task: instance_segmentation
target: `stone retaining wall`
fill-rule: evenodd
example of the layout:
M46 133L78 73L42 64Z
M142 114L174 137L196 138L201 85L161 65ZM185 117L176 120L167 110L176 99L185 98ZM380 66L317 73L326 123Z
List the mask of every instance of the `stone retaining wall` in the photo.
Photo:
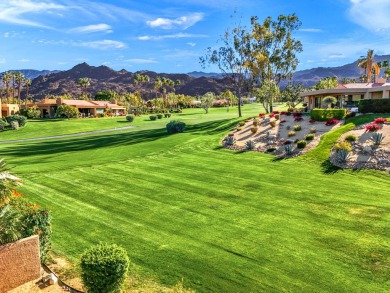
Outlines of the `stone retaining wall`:
M39 243L39 237L37 235L19 240L18 241L0 246L0 293L4 293L25 283L40 278L40 266Z

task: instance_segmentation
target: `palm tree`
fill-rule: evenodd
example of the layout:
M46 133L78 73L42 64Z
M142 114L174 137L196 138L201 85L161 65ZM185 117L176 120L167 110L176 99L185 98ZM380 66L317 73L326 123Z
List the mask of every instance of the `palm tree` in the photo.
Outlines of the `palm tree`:
M12 103L15 103L15 99L16 83L16 72L10 72L11 76L12 84Z
M77 82L78 86L79 84L82 90L82 94L85 99L87 96L87 92L86 92L89 85L90 87L90 79L86 77L82 78L79 78Z
M371 82L371 78L373 66L373 50L371 49L370 48L367 52L367 56L364 58L358 60L357 65L360 68L365 70L365 73L367 77L367 82L369 83Z
M21 90L23 85L24 79L24 74L21 72L16 72L15 75L15 79L17 84L17 88L18 102L19 108L21 105L21 98L20 100Z
M2 79L5 85L6 97L7 103L9 102L10 90L10 82L12 77L10 73L11 72L5 72L2 77Z
M29 95L29 87L32 83L32 80L28 78L25 78L24 80L24 84L26 88L25 103L26 107L27 105L27 103Z

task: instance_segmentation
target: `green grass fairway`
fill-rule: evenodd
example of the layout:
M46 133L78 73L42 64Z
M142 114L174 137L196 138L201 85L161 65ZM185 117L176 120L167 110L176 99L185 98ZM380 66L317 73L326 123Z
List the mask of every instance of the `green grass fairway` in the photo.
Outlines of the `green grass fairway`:
M14 169L14 173L22 177L25 184L21 191L35 201L50 208L53 216L53 250L76 263L84 249L100 241L116 243L125 247L133 263L142 269L142 274L154 277L163 284L171 285L183 280L184 286L203 292L390 292L390 175L383 172L340 170L329 165L326 160L331 146L343 132L354 127L352 122L363 122L361 117L333 132L324 135L320 146L302 157L286 160L276 160L273 156L261 153L228 151L220 146L220 141L237 122L236 110L214 109L207 116L199 109L185 111L179 118L189 125L185 133L168 136L164 128L167 120L152 122L142 117L132 130L53 140L0 145L0 153ZM258 105L244 106L244 116L248 117L260 112ZM59 122L44 122L48 134Z

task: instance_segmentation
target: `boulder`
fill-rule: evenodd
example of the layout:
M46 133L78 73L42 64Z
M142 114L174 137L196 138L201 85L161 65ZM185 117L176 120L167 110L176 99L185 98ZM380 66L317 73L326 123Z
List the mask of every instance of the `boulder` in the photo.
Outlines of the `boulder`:
M363 153L370 154L372 153L372 149L371 146L364 146L363 149Z

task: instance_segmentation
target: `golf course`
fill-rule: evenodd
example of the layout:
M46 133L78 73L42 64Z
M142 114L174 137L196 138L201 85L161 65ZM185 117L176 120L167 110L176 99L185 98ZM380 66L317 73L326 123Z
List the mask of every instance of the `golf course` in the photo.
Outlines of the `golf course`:
M211 108L207 115L203 109L184 109L182 113L150 122L148 114L137 118L130 124L124 117L80 119L46 119L29 120L26 126L15 131L7 131L1 134L0 153L13 173L23 179L23 186L18 190L31 200L49 209L52 217L52 252L77 265L81 254L88 248L101 242L118 244L126 249L131 261L130 275L135 274L156 280L160 285L169 286L182 282L184 287L200 292L390 292L390 174L373 170L345 170L334 167L328 162L331 147L344 133L377 117L390 117L381 115L367 115L351 118L342 126L323 135L320 144L308 153L295 158L281 159L269 154L250 151L234 151L223 148L221 142L241 120L256 116L264 110L258 103L243 106L243 118L237 118L237 108ZM179 120L187 124L184 133L169 135L165 127L170 120ZM81 132L92 132L81 136L67 136Z

